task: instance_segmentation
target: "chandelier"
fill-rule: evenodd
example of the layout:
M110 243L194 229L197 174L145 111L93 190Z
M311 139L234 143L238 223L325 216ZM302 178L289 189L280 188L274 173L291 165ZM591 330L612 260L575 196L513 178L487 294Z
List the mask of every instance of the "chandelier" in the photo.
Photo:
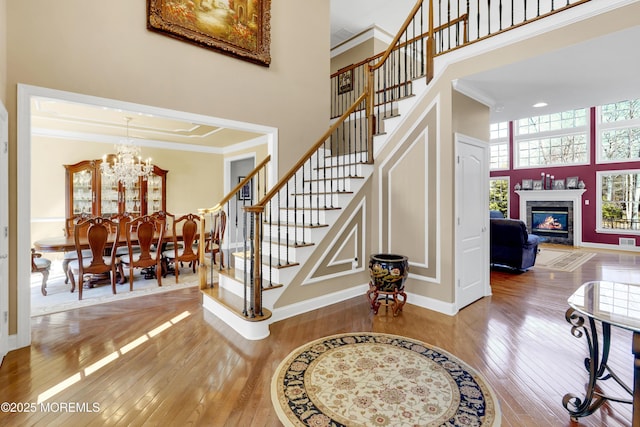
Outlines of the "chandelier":
M136 145L134 140L129 138L129 123L132 117L126 117L126 139L119 144L115 144L116 153L111 164L109 161L106 154L102 157L101 170L103 175L115 182L118 181L128 188L134 187L138 182L141 176L145 181L149 177L153 170L153 165L151 165L151 158L147 158L143 163L142 159L140 146Z

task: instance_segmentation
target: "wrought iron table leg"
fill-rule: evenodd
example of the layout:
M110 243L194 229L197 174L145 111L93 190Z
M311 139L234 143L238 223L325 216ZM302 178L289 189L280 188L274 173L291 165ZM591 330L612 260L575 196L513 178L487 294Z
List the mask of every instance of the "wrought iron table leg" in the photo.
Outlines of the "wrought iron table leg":
M636 406L636 394L640 393L640 388L635 387L640 381L637 377L640 377L640 338L636 339L636 333L634 333L633 351L634 355L634 388L633 392L608 366L608 361L611 339L611 327L609 323L602 322L602 348L601 350L595 319L588 317L588 327L585 323L585 317L572 308L569 308L565 315L566 320L572 325L571 332L574 337L579 338L584 336L587 342L589 353L589 357L584 360L585 367L589 374L589 379L586 392L583 399L572 393L566 394L563 398L563 405L573 420L590 415L600 408L607 400L625 403L632 403L631 400L609 396L600 392L597 386L597 380L606 380L611 378L617 383L628 393L633 395L634 410ZM640 423L636 424L634 411L634 427L640 427Z

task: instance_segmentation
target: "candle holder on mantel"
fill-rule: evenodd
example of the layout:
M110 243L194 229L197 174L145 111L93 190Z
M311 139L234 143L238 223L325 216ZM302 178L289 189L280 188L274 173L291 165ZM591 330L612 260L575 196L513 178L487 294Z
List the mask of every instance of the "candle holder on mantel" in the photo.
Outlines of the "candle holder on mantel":
M554 182L555 177L552 175L541 172L541 177L543 190L552 190L554 186L553 182Z

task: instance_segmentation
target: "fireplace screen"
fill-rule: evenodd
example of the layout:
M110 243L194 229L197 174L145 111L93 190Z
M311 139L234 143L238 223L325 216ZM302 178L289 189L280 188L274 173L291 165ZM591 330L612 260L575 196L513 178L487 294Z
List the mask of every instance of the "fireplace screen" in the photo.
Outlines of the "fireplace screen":
M548 210L532 210L532 232L536 233L538 232L554 234L568 234L568 212L564 211Z

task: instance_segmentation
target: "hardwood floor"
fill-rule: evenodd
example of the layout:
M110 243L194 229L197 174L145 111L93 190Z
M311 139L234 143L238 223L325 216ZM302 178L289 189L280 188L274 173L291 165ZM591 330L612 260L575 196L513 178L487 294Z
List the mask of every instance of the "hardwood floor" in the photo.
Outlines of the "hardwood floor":
M271 325L271 337L258 342L246 341L220 321L202 310L199 292L196 288L153 295L145 300L134 299L34 318L32 329L33 346L8 353L0 370L0 401L12 402L36 411L17 413L0 412L0 425L73 426L135 425L280 426L270 399L270 380L277 366L289 352L312 339L348 331L372 331L392 333L418 339L452 353L482 373L498 395L505 426L630 426L631 406L613 403L576 423L571 423L561 401L566 392L582 393L588 376L581 362L587 354L585 339L573 338L564 317L567 297L584 281L600 279L640 282L640 254L600 252L587 263L572 273L535 268L521 275L495 270L491 273L493 295L479 300L452 317L413 306L410 298L401 315L394 318L382 308L377 316L371 314L365 295ZM611 363L618 374L631 384L633 362L630 350L631 334L614 328ZM46 398L44 407L38 403L38 398Z

